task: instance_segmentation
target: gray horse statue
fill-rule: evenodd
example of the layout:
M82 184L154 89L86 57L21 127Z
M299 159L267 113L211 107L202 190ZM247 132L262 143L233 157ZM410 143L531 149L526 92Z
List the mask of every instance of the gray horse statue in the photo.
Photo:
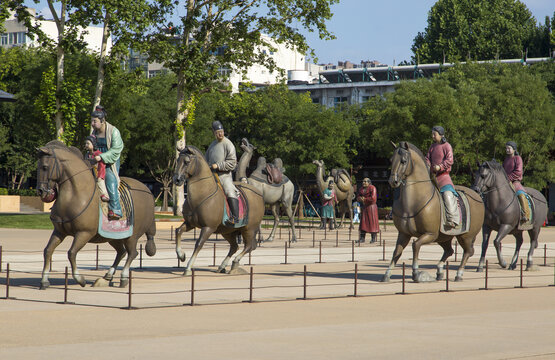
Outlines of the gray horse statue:
M494 242L499 264L502 268L506 268L507 264L502 255L500 249L502 238L511 233L516 239L515 253L509 266L511 270L516 268L520 249L523 242L523 228L520 224L520 206L515 192L501 164L494 161L486 161L480 165L472 188L481 194L484 199L486 207L485 219L482 231L483 237L481 256L477 271L483 271L490 235L492 230L498 231ZM533 254L538 245L538 238L542 225L547 217L547 202L544 196L535 189L526 187L525 191L532 198L533 204L532 222L526 226L530 237L530 247L527 259L527 270L533 270Z
M294 217L292 207L294 192L294 184L283 174L281 181L273 182L268 181L268 174L264 173L267 165L264 157L258 158L257 167L247 179L246 171L253 155L255 147L249 143L247 139L243 137L241 147L243 153L238 163L236 175L236 181L245 181L259 190L263 194L264 204L270 204L274 218L274 223L270 235L263 241L273 241L276 229L279 222L279 208L280 204L284 207L291 227L291 242L296 242ZM282 172L284 172L280 158L276 158L273 163Z
M333 180L337 185L334 190L338 201L339 212L341 215L341 220L339 226L342 227L347 211L350 215L350 228L354 230L352 202L354 198L354 190L350 178L346 177L342 180L337 181L332 175L341 171L336 169L332 170L332 174L329 176L325 177L324 172L324 162L321 160L314 160L313 164L317 165L316 182L321 196L328 185L329 180Z

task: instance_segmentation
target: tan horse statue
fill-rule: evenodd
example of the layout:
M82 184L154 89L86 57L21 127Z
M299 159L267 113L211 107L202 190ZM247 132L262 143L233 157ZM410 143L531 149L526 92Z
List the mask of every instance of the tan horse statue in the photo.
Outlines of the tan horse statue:
M349 212L350 216L350 228L353 229L354 228L353 221L353 215L352 202L354 198L354 190L352 184L350 183L350 179L347 179L349 186L343 187L349 189L346 191L342 190L339 186L336 186L334 190L335 191L338 203L339 211L341 214L341 219L339 227L341 227L343 223L346 213ZM316 178L317 184L321 197L325 189L327 189L329 180L336 180L331 176L324 177L324 162L321 160L314 160L313 163L317 165Z
M133 233L130 237L122 239L109 239L102 237L98 234L100 193L96 188L96 181L89 164L84 161L81 153L76 147L68 147L60 141L52 141L38 149L37 178L37 192L43 201L48 202L55 200L50 217L54 226L54 230L44 251L44 264L41 282L41 289L47 288L50 284L48 278L52 255L56 247L68 236L73 236L74 240L68 253L73 278L83 287L86 283L85 278L79 273L76 263L77 253L88 243L99 243L108 242L116 251L116 257L113 264L103 278L96 281L95 286L101 285L111 280L121 259L127 254L127 259L121 273L120 287L127 286L129 279L129 269L132 262L138 254L136 247L138 239L145 233L147 237L146 251L149 256L153 256L156 252L154 237L156 230L154 218L154 199L149 189L143 183L131 178L121 177L121 181L129 185L133 201L134 219Z
M255 249L257 245L256 234L263 217L265 207L262 195L253 185L235 182L235 185L242 190L248 202L248 222L242 227L233 228L222 225L223 213L225 209L226 197L221 187L218 183L203 155L198 149L192 146L188 146L179 154L174 175L174 182L178 187L187 181L187 198L183 206L184 223L176 231L176 252L179 259L184 262L186 257L181 248L181 235L183 231L188 231L196 227L201 229L199 237L196 241L193 253L184 271L184 275L189 275L198 254L207 239L214 233L220 234L230 243L230 250L217 271L224 273L233 254L238 250L237 235L241 234L244 241L244 250L233 259L230 273L238 272L240 261L244 255Z
M445 261L453 254L452 241L453 235L447 235L440 232L441 218L441 197L439 191L432 181L429 170L422 152L415 146L407 142L401 142L394 152L391 162L391 174L388 182L395 191L392 211L394 224L399 233L391 262L381 281L389 281L391 272L412 237L418 238L412 243L413 251L412 276L415 282L427 281L426 273L419 270L419 252L422 245L436 242L443 248L444 252L437 266L437 280L442 280ZM456 236L463 250L463 254L455 281L461 281L467 260L474 254L474 243L476 236L480 231L484 220L484 205L479 195L471 189L461 186L456 186L456 191L464 193L467 197L470 209L470 222L468 231Z
M295 190L294 185L286 176L283 176L283 181L279 184L270 184L265 180L265 176L262 172L262 169L257 168L247 179L246 171L253 154L254 146L247 141L244 137L241 146L243 153L238 163L237 168L236 180L246 179L247 183L256 187L263 195L264 202L270 205L274 218L274 223L271 232L265 241L273 241L276 229L279 222L279 208L280 204L283 206L288 217L291 228L291 242L296 242L295 225L292 206L293 198Z

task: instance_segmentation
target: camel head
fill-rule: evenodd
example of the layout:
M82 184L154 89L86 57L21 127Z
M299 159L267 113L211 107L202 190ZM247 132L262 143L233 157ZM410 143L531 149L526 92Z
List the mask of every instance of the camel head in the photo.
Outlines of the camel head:
M243 138L241 142L241 146L240 146L242 150L246 152L251 153L254 151L255 147L251 144L249 142L246 138Z
M323 160L314 160L311 162L319 167L323 167L324 165L324 164Z

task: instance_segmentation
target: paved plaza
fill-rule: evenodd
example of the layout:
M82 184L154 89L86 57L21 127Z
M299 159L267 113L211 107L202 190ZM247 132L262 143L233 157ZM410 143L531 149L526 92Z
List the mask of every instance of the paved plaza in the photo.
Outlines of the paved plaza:
M481 233L475 245L476 252L469 262L462 282L453 282L461 255L461 248L450 258L449 280L418 284L411 281L412 248L407 246L388 284L379 282L391 258L396 236L396 230L390 225L382 229L381 243L352 245L357 233L344 229L328 232L301 226L299 242L288 245L289 232L285 226L272 242L263 244L241 262L245 274L219 274L214 271L228 251L227 242L212 237L197 258L194 285L191 277L182 277L183 265L176 260L172 230L176 222L159 222L156 240L158 252L152 259L144 254L133 262L132 298L127 289L118 289L119 278L114 278L114 287L92 288L91 284L105 273L115 256L110 246L89 244L78 255L78 267L87 279L87 287L81 288L70 276L66 293L64 289L64 275L71 238L66 239L55 251L50 289L38 291L42 266L42 252L51 231L0 229L0 245L2 249L2 271L0 275L0 298L5 297L7 263L10 267L9 299L0 299L0 355L5 359L72 358L95 359L115 356L134 359L184 357L199 359L229 358L246 359L320 358L324 359L419 358L549 359L555 357L555 290L554 284L555 227L543 228L534 258L538 270L532 272L502 269L497 265L493 244L488 251L488 279L476 270L481 244ZM433 243L421 249L421 268L435 277L435 265L441 254L441 248ZM503 240L503 254L509 262L514 250L514 237ZM192 251L194 231L184 234L183 247L189 257ZM525 263L529 245L527 233L520 254ZM403 261L406 265L404 283L402 269ZM130 303L135 310L124 310Z

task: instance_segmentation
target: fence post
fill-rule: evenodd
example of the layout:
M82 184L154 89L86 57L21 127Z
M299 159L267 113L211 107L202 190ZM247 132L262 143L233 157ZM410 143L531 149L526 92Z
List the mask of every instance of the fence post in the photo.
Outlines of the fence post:
M96 245L96 260L95 269L98 270L99 266L99 245Z
M355 267L354 282L354 297L357 297L357 288L358 270L358 263L355 263Z
M304 269L303 276L304 280L303 285L303 300L306 300L307 298L307 265L304 265Z
M281 240L282 236L282 232L280 224L278 223L279 233L279 237Z
M194 288L195 270L193 269L191 269L192 273L191 274L191 294L190 305L193 306L194 306Z
M284 242L284 263L282 264L287 264L287 242Z
M380 229L379 234L379 245L382 245L382 232Z
M322 263L322 243L320 240L319 245L319 259L318 263Z
M64 288L64 304L67 304L68 294L68 268L66 265L65 270Z
M289 228L288 233L288 239L289 247L291 247L291 231Z
M546 263L547 247L545 243L544 245L544 266L547 266ZM1 246L0 248L0 273L1 271Z
M249 260L248 265L251 265L251 251L249 251L248 256Z
M174 230L173 226L171 226L170 235L170 242L173 242L173 238Z
M10 265L11 264L7 263L6 276L6 294L5 299L10 299L9 295L10 279Z
M338 231L336 231L336 247L338 247Z
M213 262L212 266L215 266L216 262L216 243L213 243Z
M142 268L143 252L143 246L141 243L140 245L139 259L140 267L138 268L142 269L143 267Z
M132 310L136 308L132 307L132 270L130 270L129 272L129 276L128 293L128 306L125 308L123 309Z
M383 261L387 260L385 258L385 238L382 244L382 259Z
M449 292L449 263L447 260L446 265L446 287L445 291L448 292Z
M523 288L523 260L521 257L520 262L520 288Z
M0 246L0 274L2 271L2 246Z
M351 241L352 234L352 230L350 227L349 229L349 238L348 239L350 243Z
M485 290L488 290L488 267L489 263L488 265L488 260L486 260L485 278Z
M459 242L455 241L455 262L457 262L458 248L458 243Z
M326 224L324 227L324 240L327 240L327 221Z
M405 294L405 262L403 262L402 267L402 294Z
M301 224L298 225L299 231L299 235L298 236L300 241L301 237L301 233L302 227L299 225Z
M314 249L315 245L315 232L313 229L313 241L312 246Z
M252 303L253 301L253 268L251 265L250 270L250 283L249 298L249 302Z

